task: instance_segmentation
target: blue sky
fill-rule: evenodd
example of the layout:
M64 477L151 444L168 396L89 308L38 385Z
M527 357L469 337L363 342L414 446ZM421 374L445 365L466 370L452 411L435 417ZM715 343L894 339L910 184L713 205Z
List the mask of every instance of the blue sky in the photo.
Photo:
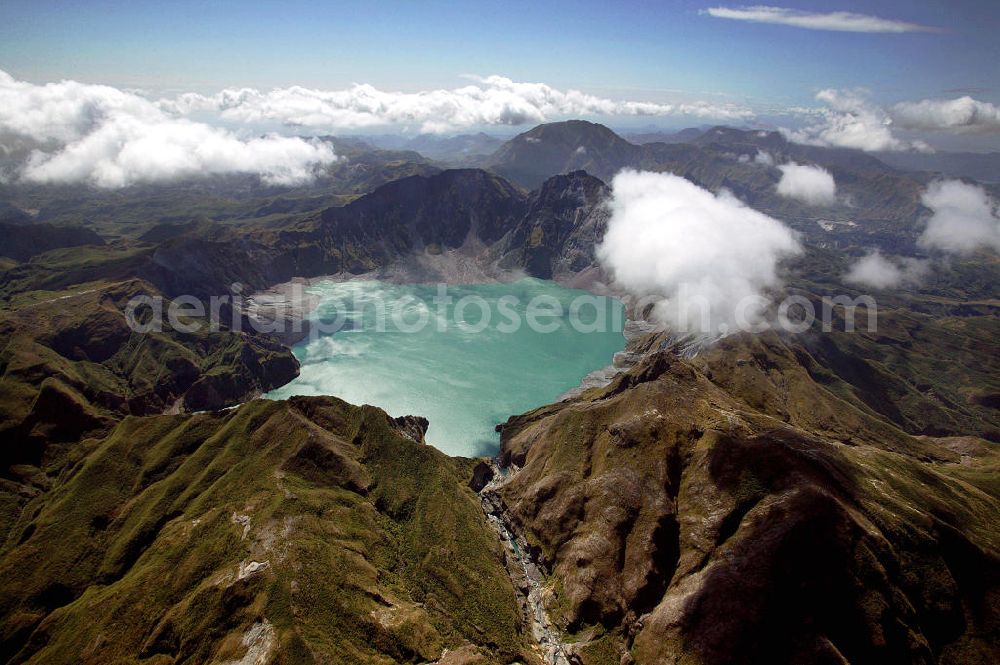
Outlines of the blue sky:
M715 18L698 12L718 2L441 2L155 2L137 1L57 2L6 0L0 6L0 67L17 77L38 83L63 78L164 91L175 89L209 91L229 86L275 87L296 84L330 88L361 82L401 91L461 85L461 74L497 74L610 96L659 101L718 95L757 105L807 103L819 88L867 87L879 102L952 95L958 89L974 91L976 98L998 102L1000 4L994 0L946 2L786 2L781 5L809 11L854 11L942 28L942 33L872 34L820 31Z

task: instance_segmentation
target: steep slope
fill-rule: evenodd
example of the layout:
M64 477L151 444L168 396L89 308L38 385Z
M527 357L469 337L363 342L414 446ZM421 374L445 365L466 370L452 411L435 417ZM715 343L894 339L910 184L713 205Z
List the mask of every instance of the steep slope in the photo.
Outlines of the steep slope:
M169 410L218 409L288 382L298 374L298 364L291 352L267 336L226 331L177 332L166 326L163 331L135 332L128 325L125 313L127 303L135 296L158 296L158 292L138 279L118 283L94 282L0 313L0 335L4 341L0 354L0 469L9 474L11 464L40 464L64 445L79 440L83 434L104 431L123 415L159 413Z
M565 175L555 176L547 180L529 198L525 214L501 241L503 257L499 265L522 269L533 276L546 279L556 278L571 282L579 278L580 273L596 270L595 247L603 237L607 226L608 214L605 204L611 192L603 182L584 171L575 171Z
M343 208L330 208L323 213L323 221L332 231L355 237L382 235L388 236L404 232L409 236L401 239L409 246L430 245L453 248L461 245L471 233L489 244L503 235L510 218L521 212L523 195L508 182L484 171L473 169L455 169L428 177L416 176L395 181L377 189L372 193Z
M554 177L537 191L528 195L502 178L482 170L459 169L428 176L413 176L390 183L344 206L329 208L311 218L271 228L239 230L222 227L187 227L176 234L155 228L151 235L152 245L120 266L103 265L92 270L115 274L137 274L170 295L189 293L205 297L226 292L236 281L249 290L261 289L295 277L361 273L397 268L412 280L451 280L446 268L435 268L435 263L446 264L450 254L478 266L478 274L500 273L504 270L523 270L540 277L592 268L594 243L603 234L605 185L584 173ZM38 269L11 272L11 280L24 281L9 288L24 290L49 286Z
M501 462L511 469L498 488L503 518L529 542L529 556L548 572L544 594L550 618L563 629L563 650L584 664L651 663L988 663L1000 656L1000 539L992 520L1000 504L996 474L1000 457L988 443L974 439L917 439L855 407L793 367L795 357L778 338L733 340L735 347L689 362L659 350L606 388L511 419L503 429Z
M466 483L471 462L449 458L409 436L422 436L419 419L395 420L373 407L353 407L333 398L298 398L285 402L253 401L230 413L126 419L105 438L84 445L49 492L34 499L9 529L6 545L0 551L0 628L4 661L40 663L154 662L159 663L249 662L344 663L426 662L438 659L446 649L466 654L466 662L511 662L522 650L516 603L502 564L502 553Z

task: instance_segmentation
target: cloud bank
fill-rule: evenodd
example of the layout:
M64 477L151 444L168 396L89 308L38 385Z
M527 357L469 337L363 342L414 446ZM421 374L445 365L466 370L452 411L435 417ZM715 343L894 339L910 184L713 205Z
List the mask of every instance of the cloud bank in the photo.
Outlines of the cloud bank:
M734 8L720 7L709 8L703 11L712 17L752 22L784 25L814 30L868 33L895 33L934 32L939 29L899 20L887 19L874 16L844 11L819 13L772 6L755 5Z
M935 131L956 133L989 132L1000 132L1000 107L965 96L954 99L930 99L900 102L888 108L883 108L873 103L864 91L827 89L817 93L816 99L824 104L823 108L797 109L797 112L815 118L800 129L780 129L788 139L799 143L829 147L853 148L868 151L902 151L906 150L931 151L924 141L902 139L894 133L894 129L914 131Z
M887 112L870 102L866 95L857 91L827 89L818 92L815 99L824 103L826 107L813 111L820 119L798 130L781 129L787 138L793 142L826 147L839 147L873 151L930 150L923 141L906 141L895 136L891 130L893 121Z
M991 248L1000 252L1000 218L997 214L997 204L982 187L957 180L945 180L932 182L922 197L922 203L933 213L917 243L924 248L959 254L969 253L981 248Z
M16 177L33 183L86 183L113 189L141 182L156 182L209 174L255 174L268 184L294 185L310 180L318 167L336 160L329 144L279 136L242 139L227 130L167 114L157 105L137 95L106 86L66 81L41 86L17 80L0 70L0 135L30 141L34 145Z
M920 130L949 130L962 132L991 131L1000 131L1000 108L991 103L978 101L968 95L951 100L943 99L932 99L915 102L902 102L892 106L891 115L896 124L907 129Z
M793 232L778 221L751 208L726 192L716 195L680 177L663 173L623 171L612 180L611 218L604 239L597 249L597 256L617 284L638 298L655 297L654 316L677 332L711 337L761 322L768 303L763 292L780 284L777 262L802 250Z
M478 126L536 123L563 117L594 115L615 116L656 116L679 115L724 121L752 118L751 110L734 105L699 102L676 104L612 100L572 90L560 90L542 83L517 82L495 75L460 88L409 93L381 91L371 85L356 85L344 90L318 90L295 86L263 92L255 89L228 89L210 96L187 92L172 99L150 100L138 94L108 86L66 81L39 85L17 80L0 70L0 152L26 155L15 173L3 174L6 179L45 183L86 183L109 188L211 174L255 174L269 184L293 185L309 181L319 169L336 159L331 147L321 141L275 135L247 136L188 117L195 113L212 115L222 121L247 124L267 123L329 131L396 125L437 133Z
M873 250L853 263L844 277L845 282L851 283L861 286L880 290L907 285L918 285L929 271L928 262L908 257L886 257L877 250Z
M358 84L344 90L321 90L296 86L265 91L250 88L225 90L213 96L187 94L159 102L163 108L179 113L198 111L217 111L224 119L245 122L278 122L289 126L318 127L330 129L357 129L390 125L417 126L423 133L440 133L477 126L516 126L530 123L535 124L562 117L593 116L686 116L727 121L744 120L754 116L749 109L735 105L698 102L683 104L665 104L636 101L616 101L573 90L559 90L543 83L518 82L499 75L476 79L474 84L452 89L442 89L409 93L382 91L370 85Z
M832 205L836 199L836 183L831 173L819 166L797 164L793 162L778 166L782 174L777 187L777 193L783 197L795 199L811 205Z

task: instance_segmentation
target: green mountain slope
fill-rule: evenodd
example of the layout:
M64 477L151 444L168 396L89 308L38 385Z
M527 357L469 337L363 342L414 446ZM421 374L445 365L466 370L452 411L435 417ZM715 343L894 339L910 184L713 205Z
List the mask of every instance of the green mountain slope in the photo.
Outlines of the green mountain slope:
M437 660L445 648L480 652L488 662L510 662L522 647L514 596L501 561L502 554L467 483L471 462L451 459L403 433L414 431L372 407L353 407L332 398L303 398L282 402L253 401L229 413L125 419L105 439L86 441L49 491L30 502L19 520L10 525L0 562L4 592L0 606L5 657L15 662L132 662L183 663L223 662L252 655L281 662L372 663Z

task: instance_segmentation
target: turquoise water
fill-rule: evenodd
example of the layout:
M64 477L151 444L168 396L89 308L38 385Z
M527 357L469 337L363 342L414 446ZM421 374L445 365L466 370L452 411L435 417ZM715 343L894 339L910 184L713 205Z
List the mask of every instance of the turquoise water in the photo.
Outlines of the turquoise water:
M441 287L434 285L402 285L371 281L321 282L306 290L320 297L320 304L309 318L331 330L292 348L301 364L301 374L294 381L264 396L275 400L297 395L334 395L352 403L377 405L394 416L413 414L429 418L428 443L451 455L475 456L496 454L500 441L493 428L511 416L550 402L579 383L589 371L608 365L616 352L624 348L622 303L533 278L510 283L447 286L452 303L434 301Z

